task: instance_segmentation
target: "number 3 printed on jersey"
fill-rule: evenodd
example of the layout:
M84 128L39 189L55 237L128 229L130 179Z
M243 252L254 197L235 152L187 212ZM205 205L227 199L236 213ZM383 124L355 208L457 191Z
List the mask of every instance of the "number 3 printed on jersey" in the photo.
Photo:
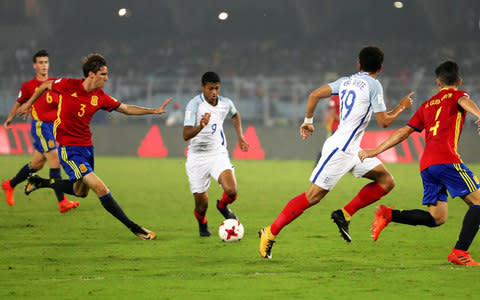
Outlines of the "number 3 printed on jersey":
M352 108L353 108L356 97L356 93L352 90L343 90L341 93L341 98L340 96L341 102L341 112L342 116L341 119L344 120L348 117L351 112Z

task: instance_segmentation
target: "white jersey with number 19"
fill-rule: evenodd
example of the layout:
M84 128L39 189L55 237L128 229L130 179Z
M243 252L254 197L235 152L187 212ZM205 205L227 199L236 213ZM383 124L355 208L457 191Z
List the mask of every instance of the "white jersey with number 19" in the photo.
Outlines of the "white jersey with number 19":
M186 107L184 123L184 126L198 126L202 117L206 112L211 114L209 122L196 136L192 138L189 147L189 153L205 154L223 152L227 152L227 143L223 129L223 123L226 117L233 117L237 112L237 111L233 103L229 98L218 96L218 101L216 106L213 106L206 101L203 94L203 93L190 100Z
M326 143L332 146L338 147L339 150L349 153L357 153L360 148L360 143L371 117L373 111L374 113L386 111L386 108L383 97L383 88L378 80L374 79L367 73L360 73L360 72L347 77L343 77L329 84L332 90L332 95L338 94L340 99L340 122L338 128L332 136L327 139Z

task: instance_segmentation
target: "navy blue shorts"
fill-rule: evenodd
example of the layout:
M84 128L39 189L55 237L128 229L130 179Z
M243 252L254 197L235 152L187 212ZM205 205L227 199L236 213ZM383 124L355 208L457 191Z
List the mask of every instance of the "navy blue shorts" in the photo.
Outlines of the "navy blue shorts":
M34 149L41 153L45 153L56 149L57 147L53 131L53 122L45 122L41 121L33 120L31 126L31 134L33 139L33 143Z
M60 162L64 170L68 174L70 181L76 181L80 179L87 174L94 171L94 146L60 146L58 156L59 154Z
M453 164L445 164L433 165L422 171L421 173L424 189L424 195L422 203L425 205L434 204L438 201L442 201L447 202L447 190L451 197L464 196L476 191L480 186L480 184L477 178L467 166L462 163L457 163Z

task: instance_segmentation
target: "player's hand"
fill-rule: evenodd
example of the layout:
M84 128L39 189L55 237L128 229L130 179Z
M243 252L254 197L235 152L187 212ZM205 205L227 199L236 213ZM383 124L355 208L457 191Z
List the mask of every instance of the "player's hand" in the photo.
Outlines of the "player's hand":
M364 149L358 152L358 156L362 163L365 160L363 159L374 157L376 156L374 149Z
M314 130L314 128L313 124L305 123L303 123L300 128L300 135L302 136L302 140L305 140L308 136L313 134Z
M26 120L30 111L31 107L27 106L27 104L22 104L16 111L16 115L18 116L22 116L23 114L23 119Z
M241 151L246 152L248 151L249 147L249 145L245 140L243 136L242 136L238 138L238 144L241 150Z
M475 123L477 126L477 131L480 136L480 119L479 119L475 121Z
M210 119L211 113L205 113L202 117L202 119L200 121L200 125L202 129L208 124Z
M162 105L154 110L154 113L157 114L162 114L168 112L165 108L172 100L172 98L169 98L165 100Z
M3 124L3 125L5 129L9 129L10 128L9 125L10 125L12 120L11 119L7 119Z
M413 99L411 99L411 96L415 93L412 91L406 96L400 100L400 105L405 109L409 108L412 104L413 103Z

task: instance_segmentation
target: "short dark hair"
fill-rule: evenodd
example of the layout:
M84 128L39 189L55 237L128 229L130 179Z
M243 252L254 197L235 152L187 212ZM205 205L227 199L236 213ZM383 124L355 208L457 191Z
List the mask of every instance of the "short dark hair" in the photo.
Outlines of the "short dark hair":
M101 67L106 66L107 66L107 63L104 57L100 54L96 53L91 53L93 54L90 54L82 60L82 67L85 78L88 77L89 72L97 73L100 69Z
M221 83L219 75L217 73L210 71L203 74L201 79L202 85L206 85L208 82L213 83Z
M375 46L369 46L362 48L359 54L360 70L367 72L377 72L381 67L383 63L384 59L384 53L379 47Z
M38 51L33 55L32 60L33 58L33 63L37 63L36 62L37 57L47 57L49 56L48 52L44 49L42 49Z
M459 67L456 62L455 62L451 60L447 60L443 62L435 69L436 78L437 77L440 81L441 83L448 86L457 85L459 85L458 84L460 80L459 71Z

